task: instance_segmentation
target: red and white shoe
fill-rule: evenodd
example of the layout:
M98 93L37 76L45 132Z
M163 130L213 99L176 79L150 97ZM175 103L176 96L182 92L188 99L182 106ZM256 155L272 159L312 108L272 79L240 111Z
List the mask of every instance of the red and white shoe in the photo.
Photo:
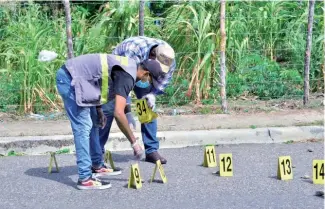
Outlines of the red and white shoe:
M119 169L114 169L116 170L107 167L106 165L101 166L103 167L97 168L92 168L92 172L96 177L105 176L113 176L122 174L122 171Z
M110 182L108 182L100 181L100 180L93 177L91 177L88 179L83 181L79 181L78 179L77 187L78 189L83 190L101 190L111 188L111 186Z

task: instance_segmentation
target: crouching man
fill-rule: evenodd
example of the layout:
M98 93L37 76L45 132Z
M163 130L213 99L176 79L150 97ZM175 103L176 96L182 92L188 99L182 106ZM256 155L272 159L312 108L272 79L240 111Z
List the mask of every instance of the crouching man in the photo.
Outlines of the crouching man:
M134 37L131 37L121 42L111 54L128 57L132 59L138 64L146 60L151 59L156 60L160 65L162 69L163 73L157 73L155 81L153 84L144 79L140 80L135 83L134 92L138 99L145 98L147 99L148 106L154 110L155 108L156 95L163 94L165 89L171 81L173 73L176 67L175 57L175 53L172 47L166 42L161 40L143 36L138 36ZM157 119L154 119L153 121L141 124L141 132L144 145L146 158L145 159L147 162L156 163L157 160L160 160L162 164L166 164L167 160L158 153L159 147L159 141L157 137ZM104 113L107 117L107 126L99 131L100 141L103 154L105 151L104 146L108 139L111 125L114 118L112 112L112 104L108 103L102 106ZM125 110L129 125L133 125L134 129L136 124L131 111L131 97L128 97L126 110Z
M107 54L86 54L67 60L65 64L58 70L56 77L57 89L62 98L67 115L70 121L74 138L79 178L77 185L77 189L106 189L111 187L110 182L102 182L96 178L92 174L110 175L113 171L105 167L102 162L102 150L99 142L98 129L105 127L107 120L100 106L110 101L114 101L114 116L120 129L128 139L134 152L134 156L138 159L142 158L143 151L130 128L124 110L126 106L126 99L137 81L142 80L148 80L152 82L150 71L155 70L161 71L159 64L151 65L145 69L142 64L137 66L135 61L130 58Z

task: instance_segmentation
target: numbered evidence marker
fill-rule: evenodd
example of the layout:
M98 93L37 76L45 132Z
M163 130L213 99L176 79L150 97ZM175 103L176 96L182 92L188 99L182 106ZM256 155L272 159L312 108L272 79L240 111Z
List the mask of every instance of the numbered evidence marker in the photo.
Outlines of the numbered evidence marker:
M288 180L293 179L293 175L292 164L291 157L289 156L282 156L278 158L278 168L277 175L278 179L283 180Z
M143 188L142 187L142 181L141 179L139 167L137 163L132 165L131 166L131 171L128 184L128 188L135 187L137 189Z
M220 176L228 177L233 176L233 165L232 154L230 153L226 153L228 154L219 154L219 158Z
M324 184L324 160L313 160L313 183L316 184Z
M136 101L136 105L137 113L139 120L141 124L150 122L158 117L158 115L149 108L148 107L146 99L141 99Z
M109 162L112 169L115 170L116 168L113 161L111 152L107 150L106 151L104 161L106 163L108 163Z
M216 167L217 165L216 158L215 147L213 146L206 146L205 148L204 155L204 159L203 166L206 167Z
M57 153L53 152L50 152L50 163L49 164L48 173L52 173L52 165L54 160L54 162L56 167L56 171L59 172L58 164L57 163L55 154Z
M156 174L157 168L158 168L160 174L161 180L162 178L163 183L167 183L167 178L164 171L163 167L160 160L158 160L157 162L156 160L156 165L154 169L153 175L150 182L151 184L154 179Z

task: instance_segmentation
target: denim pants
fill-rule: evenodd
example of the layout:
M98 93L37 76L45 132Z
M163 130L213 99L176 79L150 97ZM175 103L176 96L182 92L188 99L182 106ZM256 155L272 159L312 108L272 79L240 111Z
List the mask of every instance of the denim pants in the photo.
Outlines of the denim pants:
M157 121L156 119L151 122L145 124L141 124L141 132L146 154L149 154L158 150L159 148L159 142L157 138ZM102 106L103 110L104 113L107 118L107 123L104 129L100 129L99 131L100 145L102 149L102 153L106 152L104 147L109 137L109 134L114 117L115 100L112 100ZM148 93L142 91L140 88L135 87L134 90L138 99Z
M58 91L62 98L67 115L70 121L72 130L74 137L78 170L79 179L80 181L88 179L92 175L91 166L97 167L101 165L102 158L101 153L101 149L99 141L99 134L97 124L98 119L97 112L95 107L81 107L76 104L75 92L74 88L71 84L72 79L70 75L64 69L60 68L56 75L56 82Z

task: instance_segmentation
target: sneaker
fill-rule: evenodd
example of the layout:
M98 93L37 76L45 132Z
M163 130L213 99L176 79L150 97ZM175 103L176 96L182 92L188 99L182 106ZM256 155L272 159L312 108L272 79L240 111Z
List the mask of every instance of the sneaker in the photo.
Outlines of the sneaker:
M93 168L92 167L92 172L96 177L105 176L111 176L118 175L122 174L122 173L121 169L114 169L116 170L106 167L108 166L104 165L103 166L97 169Z
M88 178L90 179L83 181L79 181L78 179L77 187L78 189L83 190L99 190L111 188L111 186L110 182L105 182L93 177Z

